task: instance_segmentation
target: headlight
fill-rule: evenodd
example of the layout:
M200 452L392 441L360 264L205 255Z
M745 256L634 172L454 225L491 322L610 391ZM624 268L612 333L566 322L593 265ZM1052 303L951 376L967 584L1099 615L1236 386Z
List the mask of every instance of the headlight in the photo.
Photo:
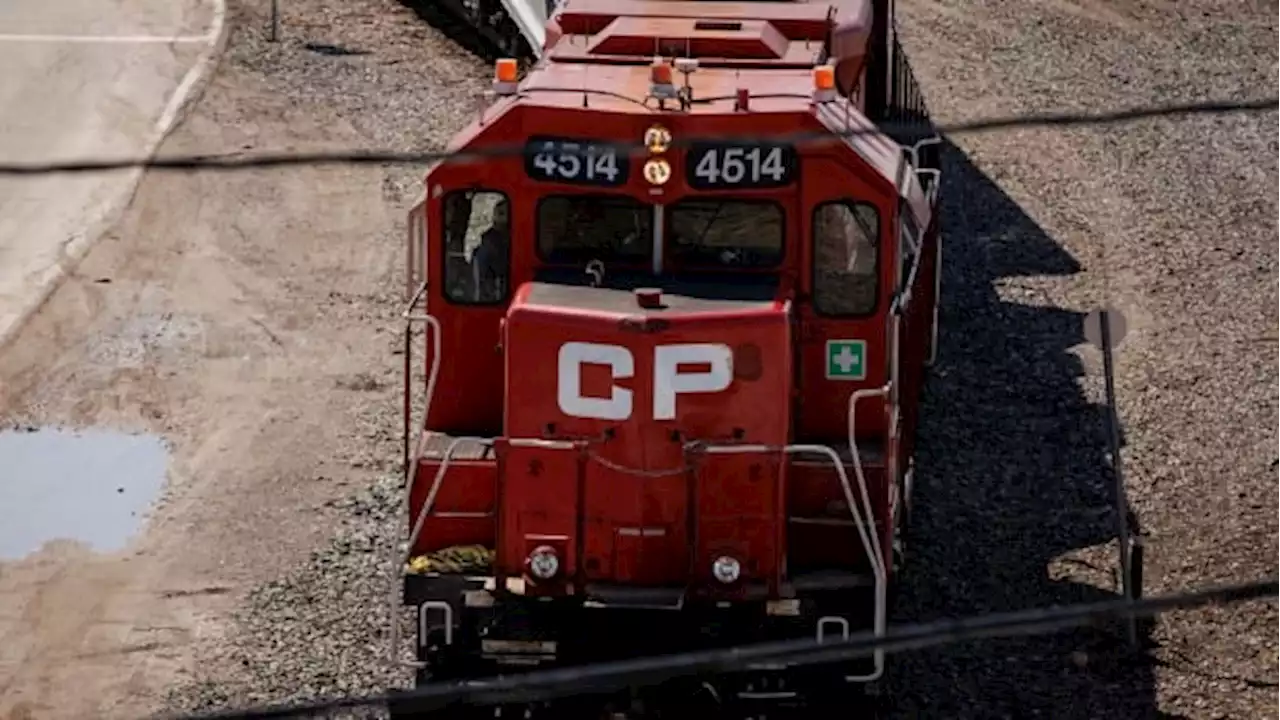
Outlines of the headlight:
M720 556L714 562L712 566L712 572L714 577L720 582L724 584L729 584L737 581L740 575L741 567L739 561L729 556Z
M559 571L559 560L554 549L548 546L539 546L530 554L527 563L530 574L537 579L546 580L553 578Z

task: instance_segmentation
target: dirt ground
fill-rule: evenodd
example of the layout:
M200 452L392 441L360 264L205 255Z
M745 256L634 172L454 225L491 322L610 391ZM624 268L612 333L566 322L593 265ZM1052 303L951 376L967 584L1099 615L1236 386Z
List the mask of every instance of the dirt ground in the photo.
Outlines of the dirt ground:
M170 487L149 528L130 553L102 558L64 545L0 569L0 599L24 618L0 643L14 660L0 669L0 718L128 717L169 704L208 707L376 689L384 616L370 610L386 593L373 552L392 530L399 437L399 310L402 219L420 169L327 167L147 176L131 210L0 359L0 418L34 424L102 425L162 433L176 447ZM921 451L913 574L899 619L916 619L1098 598L1110 591L1106 479L1100 472L1097 359L1081 348L1080 318L1108 295L1131 318L1118 381L1133 499L1152 537L1149 592L1274 573L1276 565L1275 113L1264 117L1157 121L1108 131L1022 131L958 138L948 148L943 353L931 390ZM1265 96L1274 85L1274 13L1209 1L1155 5L1023 0L911 0L902 4L909 50L934 111L944 120L1063 107L1083 109L1210 97ZM163 151L224 153L337 146L433 147L463 122L487 73L391 0L285 2L285 42L274 48L263 40L264 2L233 2L230 52L200 105ZM913 655L899 669L904 717L1254 718L1275 716L1275 606L1254 604L1171 616L1151 631L1156 659L1136 669L1111 662L1104 637L1086 636Z
M223 174L149 174L129 211L0 358L0 419L37 425L101 426L160 433L175 447L168 490L148 529L130 553L100 558L74 545L57 543L20 562L0 565L0 605L21 617L0 640L0 718L128 717L154 708L177 672L193 664L192 645L218 637L236 600L251 584L274 577L330 536L336 510L327 506L397 463L399 376L397 312L402 279L403 216L421 168L317 167ZM419 47L379 48L379 62L393 67L406 53L433 60L420 82L457 92L418 93L432 102L404 103L401 122L390 130L352 127L350 104L304 101L281 91L281 84L307 85L306 73L329 73L327 57L299 48L299 34L326 40L328 27L316 17L285 16L289 49L275 52L236 29L232 49L197 109L164 145L162 155L404 144L408 132L424 143L435 141L450 128L446 108L468 92L467 77L484 77L470 58L431 50L443 41L394 4L376 3L381 19L361 18L362 8L329 4L328 22L343 24L353 19L402 28L401 39ZM233 2L233 22L261 29L262 17Z
M920 446L914 566L898 619L919 619L1104 599L1117 590L1112 481L1105 472L1101 362L1081 332L1084 314L1108 304L1124 313L1129 328L1115 360L1127 486L1147 541L1145 591L1150 595L1275 576L1277 564L1277 341L1276 110L1263 113L1171 118L1096 127L1015 130L951 136L944 157L944 279L940 365L930 381ZM943 124L991 116L1165 105L1209 100L1276 99L1276 10L1253 3L1062 0L908 0L899 5L908 50L933 112ZM1141 634L1150 654L1131 658L1114 632L982 643L902 656L903 717L1260 718L1276 715L1275 600L1168 614Z

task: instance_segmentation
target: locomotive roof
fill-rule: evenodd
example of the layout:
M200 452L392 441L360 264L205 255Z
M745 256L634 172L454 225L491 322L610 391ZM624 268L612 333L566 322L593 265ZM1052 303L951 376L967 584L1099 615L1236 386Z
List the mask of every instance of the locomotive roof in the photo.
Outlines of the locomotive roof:
M687 0L563 0L550 21L556 32L567 34L596 34L605 30L617 18L690 18L700 20L766 20L789 39L823 43L828 39L827 32L832 31L833 44L840 45L839 38L861 35L862 42L870 29L873 11L871 0L780 0L761 2L750 0L738 2ZM832 48L833 60L845 54L845 48Z
M749 126L752 117L764 114L813 114L830 132L847 135L847 145L891 185L899 186L923 221L927 212L918 184L912 184L911 172L902 180L905 161L899 144L876 129L875 124L843 101L815 107L808 93L798 93L796 89L808 87L812 81L809 69L753 69L749 73L725 68L700 68L689 77L696 103L687 111L661 111L642 103L649 90L650 66L544 62L521 82L521 93L499 104L503 113L520 106L550 108L565 112L588 113L634 114L654 117L696 117L700 115L734 116L742 119L744 126ZM734 99L739 87L749 87L752 95L749 113L733 113Z
M814 105L811 94L813 67L824 62L836 67L837 84L845 89L864 60L873 19L872 0L787 0L734 2L687 0L562 0L548 24L544 54L519 85L518 95L502 98L485 114L489 121L518 108L543 108L568 113L602 113L674 118L716 115L742 123L742 134L751 134L752 118L764 115L808 115L832 132L847 135L847 145L912 205L919 220L927 223L928 204L897 143L845 100ZM664 111L644 102L650 92L651 64L654 55L696 57L700 66L687 78L695 103L685 111ZM481 133L483 122L454 137L454 147L464 147ZM750 112L735 112L734 104L739 89L749 90Z

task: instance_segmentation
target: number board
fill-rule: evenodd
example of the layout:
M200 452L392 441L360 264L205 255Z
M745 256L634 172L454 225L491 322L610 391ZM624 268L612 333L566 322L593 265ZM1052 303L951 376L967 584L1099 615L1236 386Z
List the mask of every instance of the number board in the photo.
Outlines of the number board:
M530 177L539 181L598 186L621 186L627 182L629 175L629 159L626 152L612 145L582 140L548 137L533 137L526 144L524 153L526 174Z
M742 144L729 142L704 143L692 143L686 159L686 181L690 187L700 190L734 188L769 188L784 187L794 181L798 165L798 156L792 145L763 143Z

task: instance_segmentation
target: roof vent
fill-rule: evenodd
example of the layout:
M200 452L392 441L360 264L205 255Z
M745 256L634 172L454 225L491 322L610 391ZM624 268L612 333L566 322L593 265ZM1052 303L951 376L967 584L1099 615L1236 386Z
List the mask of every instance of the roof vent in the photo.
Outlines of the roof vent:
M741 31L743 27L742 22L733 21L699 20L695 22L694 27L695 31L711 31L734 32Z
M676 51L664 54L679 55L694 58L705 57L768 60L776 60L784 57L789 48L789 42L772 24L764 21L734 21L696 20L689 18L649 18L619 17L600 32L588 49L590 54L619 56L652 57L655 48L672 48Z

